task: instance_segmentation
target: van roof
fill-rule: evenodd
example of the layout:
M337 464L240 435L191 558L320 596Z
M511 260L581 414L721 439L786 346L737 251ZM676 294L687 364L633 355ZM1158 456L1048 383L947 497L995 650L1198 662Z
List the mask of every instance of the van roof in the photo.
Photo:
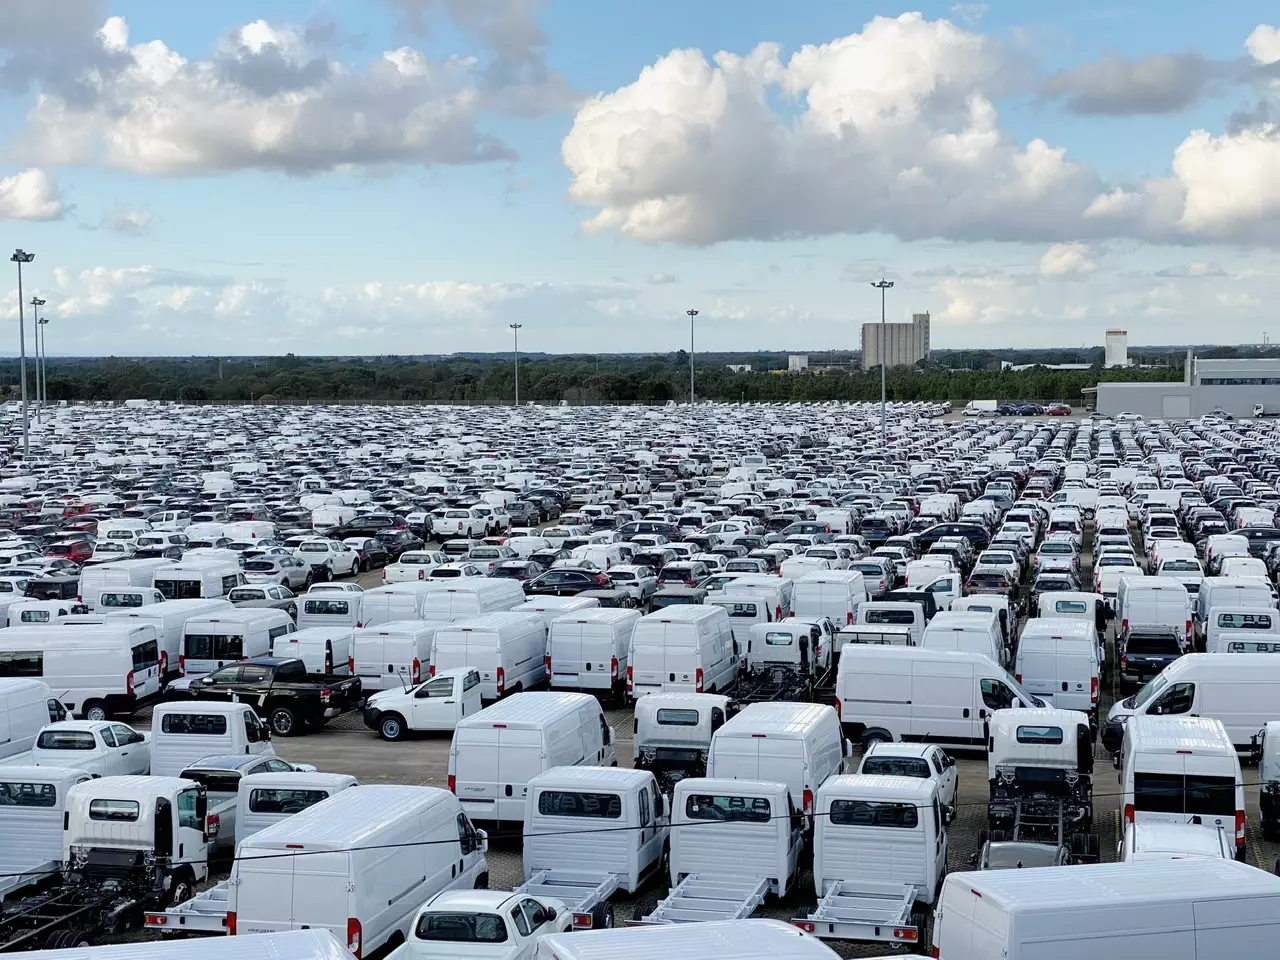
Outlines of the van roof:
M979 661L996 671L995 676L1001 676L1006 672L989 657L976 651L941 649L884 645L851 644L842 648L842 666L847 658L860 659L885 658L892 660L942 662Z
M617 789L626 789L632 787L641 787L650 782L653 776L649 771L629 768L590 766L561 766L548 769L530 779L528 783L529 788L565 785L578 788L590 786Z
M777 798L781 795L789 795L789 789L783 782L757 781L740 779L694 778L685 778L676 784L675 797L685 796L691 793L732 796L760 796Z
M374 626L355 628L354 637L387 636L408 636L415 635L424 631L434 631L449 624L416 620L401 620L385 622ZM339 634L346 634L351 633L350 628L334 631ZM328 628L309 628L314 629L325 630Z
M457 728L492 728L496 723L522 727L526 729L535 728L545 721L574 713L587 703L599 706L596 698L588 694L565 692L537 691L521 693L499 701L462 720L457 724Z
M788 739L803 738L810 729L824 722L835 721L834 727L839 725L833 706L824 704L789 702L763 702L748 705L720 728L716 735L750 736L765 735Z
M592 608L568 612L556 617L553 623L592 623L613 624L639 620L641 616L638 610L619 608Z
M535 612L502 611L486 613L447 624L440 624L438 633L443 634L449 632L475 632L497 630L511 626L532 625L544 630L544 620Z
M1092 621L1079 617L1035 617L1027 620L1023 628L1022 639L1029 635L1037 637L1054 637L1059 636L1072 639L1096 640L1096 628ZM1056 597L1061 595L1052 594Z
M572 960L614 960L629 956L662 957L668 960L704 960L708 957L733 957L737 960L776 960L779 956L792 960L828 960L835 954L823 941L805 934L791 924L765 918L595 930L553 935L543 938L553 955Z
M363 785L344 790L241 841L241 846L275 849L295 844L307 849L347 850L366 845L375 840L382 829L403 814L417 814L443 803L458 803L453 795L443 789L426 786L384 785Z
M188 627L194 624L203 625L213 623L251 624L264 621L281 621L282 617L286 620L291 620L287 612L283 610L270 608L233 608L218 611L212 615L192 617L187 623Z
M885 800L903 799L925 805L929 805L937 791L937 781L930 778L867 774L853 774L830 777L818 789L818 803L820 808L825 798L851 798Z
M1193 753L1199 755L1237 756L1234 746L1221 721L1215 718L1138 715L1130 718L1126 725L1125 740L1128 750L1164 754Z
M646 615L637 623L637 627L645 623L700 623L704 621L727 616L721 606L687 604L663 608L657 612Z

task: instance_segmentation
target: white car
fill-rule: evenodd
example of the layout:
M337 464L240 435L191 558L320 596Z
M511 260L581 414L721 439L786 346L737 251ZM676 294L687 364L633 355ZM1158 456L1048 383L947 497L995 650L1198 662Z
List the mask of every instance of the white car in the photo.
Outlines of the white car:
M99 540L95 545L92 555L84 563L89 564L95 564L106 563L126 559L132 556L136 549L133 543L128 541ZM0 555L0 567L10 565L8 558ZM16 560L11 564L15 565L20 561Z
M481 680L479 672L474 668L464 667L441 671L422 683L405 688L399 686L372 694L366 703L363 716L366 726L377 731L385 741L401 741L409 732L426 731L453 731L462 718L479 712L482 708L480 689Z
M42 728L31 751L32 761L37 766L56 766L80 769L97 777L133 775L149 775L151 765L151 747L146 735L124 724L110 721L66 720L48 724Z
M451 562L448 556L438 551L407 551L401 555L399 559L383 568L383 583L391 583L406 582L427 579L432 568Z
M439 538L457 538L480 539L490 532L492 520L490 515L483 513L478 508L451 508L445 510L442 516L435 516L432 520L432 534Z
M332 576L350 576L355 574L359 567L359 554L347 544L340 541L316 538L304 541L295 549L294 554L298 559L314 568L319 567L326 567Z
M920 779L932 779L938 783L938 796L943 805L951 810L954 817L958 811L958 777L954 761L939 745L879 742L871 745L863 757L857 773L892 776L903 776Z
M465 577L486 577L489 573L477 564L465 561L442 564L432 568L430 572L424 579L429 580L441 580Z
M573 915L563 902L549 898L486 890L447 890L428 900L415 917L407 940L389 955L388 960L462 960L469 957L486 960L533 960L540 938L573 930Z

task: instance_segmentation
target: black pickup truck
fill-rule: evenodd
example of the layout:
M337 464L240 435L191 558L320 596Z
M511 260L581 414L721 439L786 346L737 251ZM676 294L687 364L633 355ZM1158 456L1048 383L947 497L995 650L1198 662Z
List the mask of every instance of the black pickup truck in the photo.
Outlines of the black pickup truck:
M1134 627L1122 633L1118 640L1118 648L1121 685L1142 685L1157 675L1166 667L1185 653L1184 638L1178 627L1166 626Z
M362 683L358 677L308 673L302 661L295 658L259 657L238 662L191 682L190 695L196 699L233 701L250 704L276 735L288 737L301 734L305 725L317 727L345 712L356 710L362 699Z

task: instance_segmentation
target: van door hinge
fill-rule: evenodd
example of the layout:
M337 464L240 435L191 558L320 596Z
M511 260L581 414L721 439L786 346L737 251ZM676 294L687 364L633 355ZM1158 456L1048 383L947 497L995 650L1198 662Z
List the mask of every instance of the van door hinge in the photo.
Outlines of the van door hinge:
M350 881L346 884L348 894L355 891L355 883Z

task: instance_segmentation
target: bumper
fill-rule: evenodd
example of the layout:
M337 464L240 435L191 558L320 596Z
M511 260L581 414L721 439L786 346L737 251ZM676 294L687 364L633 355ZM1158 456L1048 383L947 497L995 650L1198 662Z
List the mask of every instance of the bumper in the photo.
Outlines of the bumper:
M375 707L365 707L363 711L363 721L366 727L372 730L376 730L380 729L383 711Z

